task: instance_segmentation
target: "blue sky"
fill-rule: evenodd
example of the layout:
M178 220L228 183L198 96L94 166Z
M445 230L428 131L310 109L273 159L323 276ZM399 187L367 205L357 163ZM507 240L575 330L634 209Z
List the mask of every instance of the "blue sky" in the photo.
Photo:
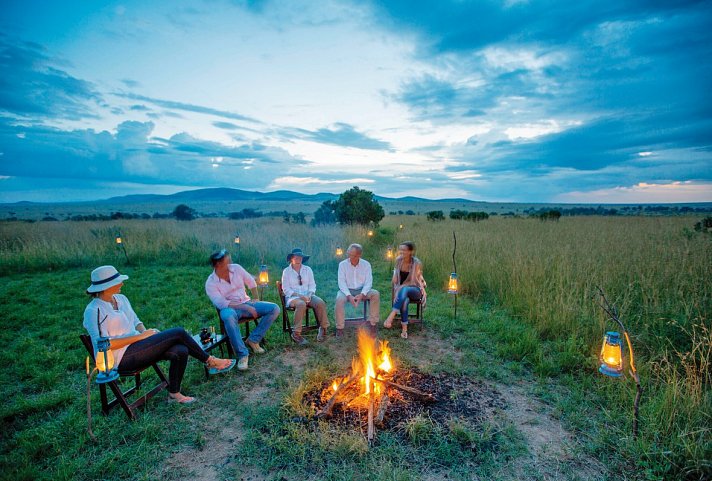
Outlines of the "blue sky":
M0 25L0 202L88 200L135 193L167 193L203 187L230 187L261 191L342 192L355 184L384 196L459 197L485 201L622 203L712 201L712 1L464 1L403 2L178 0L170 2L5 0Z

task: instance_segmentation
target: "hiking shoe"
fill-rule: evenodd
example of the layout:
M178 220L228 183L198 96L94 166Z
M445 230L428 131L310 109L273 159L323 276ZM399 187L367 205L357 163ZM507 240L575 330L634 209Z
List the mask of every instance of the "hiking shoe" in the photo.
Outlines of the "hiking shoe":
M251 341L249 339L245 341L246 345L252 349L253 353L258 354L262 354L266 352L260 345L261 344Z
M327 328L319 327L316 339L318 343L319 342L322 342L326 340L327 330Z
M220 369L216 367L209 367L207 372L211 375L219 374L222 373L227 372L234 368L236 364L236 362L233 358L230 363L225 367L221 369Z
M238 360L237 365L238 370L242 370L243 371L248 369L248 364L249 356L244 356Z
M293 332L291 334L291 339L297 344L303 346L308 344L307 340L301 336L301 333Z

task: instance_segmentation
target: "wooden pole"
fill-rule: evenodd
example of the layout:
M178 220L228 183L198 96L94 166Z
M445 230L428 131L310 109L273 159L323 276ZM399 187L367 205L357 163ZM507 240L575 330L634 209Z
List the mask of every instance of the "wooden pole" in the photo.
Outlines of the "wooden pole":
M374 422L380 426L383 422L385 414L389 405L389 397L387 394L383 394L379 402L378 410L375 418Z
M367 437L369 444L372 443L375 436L374 417L374 404L375 398L374 393L372 389L369 395L368 420L368 424ZM374 387L372 384L372 388Z

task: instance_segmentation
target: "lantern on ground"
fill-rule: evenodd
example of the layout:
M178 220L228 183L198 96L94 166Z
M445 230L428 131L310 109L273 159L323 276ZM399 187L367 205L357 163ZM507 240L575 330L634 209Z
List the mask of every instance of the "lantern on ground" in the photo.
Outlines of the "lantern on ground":
M119 234L118 232L115 238L115 242L117 245L121 245L123 242L120 232Z
M459 291L458 277L456 272L452 272L449 279L448 286L448 293L458 295Z
M236 233L234 239L234 244L239 247L240 243L240 237L239 233Z
M368 230L367 235L369 237L373 237L374 233L373 230Z
M116 380L119 376L118 372L114 369L115 362L112 350L110 348L110 339L108 338L102 337L97 340L97 348L96 363L99 373L96 380L96 383L101 384L110 382Z
M343 255L343 250L341 246L337 246L335 251L335 255L338 257L342 257Z
M403 230L404 229L404 225L403 224L399 224L399 230Z
M389 246L387 249L386 254L386 259L390 261L392 261L394 258L394 251L393 247Z

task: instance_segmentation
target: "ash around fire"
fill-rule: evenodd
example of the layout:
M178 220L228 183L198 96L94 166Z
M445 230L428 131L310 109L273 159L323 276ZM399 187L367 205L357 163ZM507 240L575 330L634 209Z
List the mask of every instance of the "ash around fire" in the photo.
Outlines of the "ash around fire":
M479 425L492 416L493 411L504 409L506 403L499 393L481 381L476 381L460 376L454 376L442 373L434 375L423 373L415 369L402 369L386 379L394 383L434 395L435 402L390 386L383 386L389 402L382 421L378 426L378 430L400 431L409 420L419 415L428 417L440 425L445 425L449 419L456 418L464 420L474 426ZM367 424L367 404L364 396L359 396L364 385L357 383L340 394L327 421L345 428L361 428ZM312 406L317 413L323 410L333 392L329 383L304 393L304 401Z

